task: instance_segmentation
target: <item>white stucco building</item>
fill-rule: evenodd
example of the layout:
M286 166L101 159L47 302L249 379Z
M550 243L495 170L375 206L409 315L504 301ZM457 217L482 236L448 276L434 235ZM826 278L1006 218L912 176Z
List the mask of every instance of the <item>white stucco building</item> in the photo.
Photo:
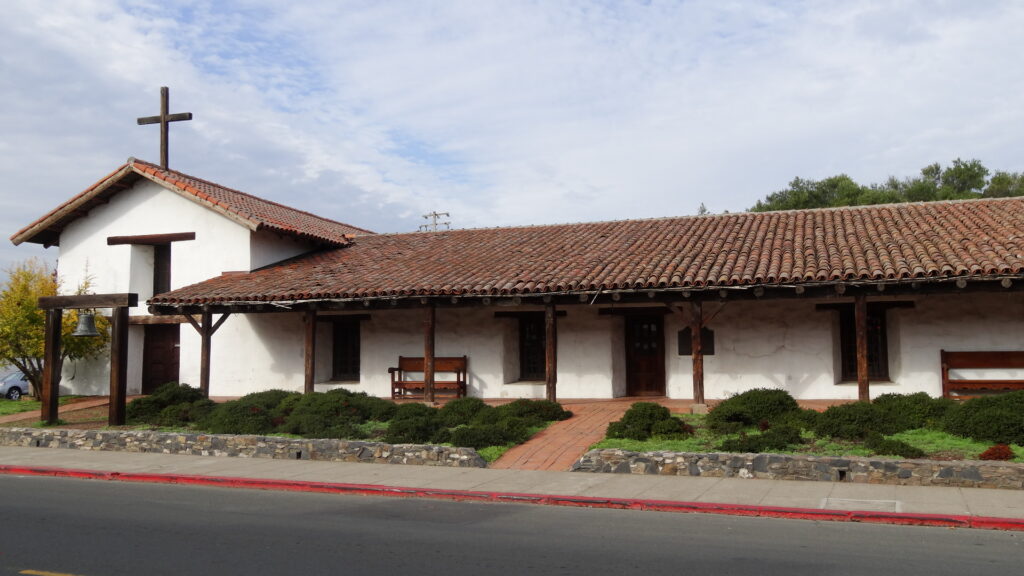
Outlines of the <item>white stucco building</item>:
M130 311L128 392L138 394L170 380L198 385L203 378L201 337L186 316L202 327L221 322L210 338L208 393L233 397L266 388L321 391L340 386L384 397L392 394L389 372L400 356L424 357L428 330L436 356L468 357L468 394L483 397L542 397L555 386L559 398L606 398L641 395L693 398L701 379L705 398L716 399L756 387L780 387L803 399L849 399L870 377L870 394L918 392L941 394L940 350L1024 350L1024 199L1001 199L477 230L379 234L302 212L145 162L132 160L13 236L12 241L59 245L58 274L69 291L89 276L94 293L137 292L141 304ZM109 383L105 361L66 363L61 384L64 393L103 394ZM868 375L857 368L857 303L863 303ZM702 361L695 363L693 331L699 327Z

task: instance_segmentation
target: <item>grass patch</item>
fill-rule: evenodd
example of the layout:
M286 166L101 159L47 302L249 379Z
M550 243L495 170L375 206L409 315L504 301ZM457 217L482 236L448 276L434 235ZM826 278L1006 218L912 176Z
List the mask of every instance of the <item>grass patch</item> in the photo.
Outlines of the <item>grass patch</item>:
M959 457L963 459L976 460L980 454L992 446L993 442L981 442L957 436L945 432L924 428L893 434L890 438L903 441L924 451L930 455L953 458ZM1010 446L1015 456L1012 462L1024 462L1024 447L1015 444Z
M41 410L41 401L37 400L31 400L26 398L19 400L14 400L0 399L0 416L15 414L26 412L37 411ZM63 405L81 396L60 396L57 404Z
M694 436L683 439L673 439L654 437L643 441L621 438L606 438L592 445L590 449L618 449L639 452L656 452L663 451L696 453L723 452L718 448L724 441L734 439L744 435L752 436L762 432L756 427L747 426L733 433L725 434L716 433L709 428L706 415L684 414L672 414L695 428ZM980 442L930 428L920 428L883 436L887 439L902 441L925 452L927 458L947 460L977 460L980 454L992 446L993 442ZM802 443L786 449L770 451L779 454L806 454L818 456L895 458L892 456L876 454L861 441L824 436L819 438L813 431L804 430L801 435ZM1012 462L1024 462L1024 446L1010 445L1015 457Z

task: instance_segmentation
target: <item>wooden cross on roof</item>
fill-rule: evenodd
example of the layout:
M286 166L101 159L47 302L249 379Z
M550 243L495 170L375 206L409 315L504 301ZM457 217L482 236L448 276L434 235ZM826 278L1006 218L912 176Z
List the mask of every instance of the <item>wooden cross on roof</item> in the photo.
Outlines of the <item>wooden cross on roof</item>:
M162 169L168 170L168 143L169 123L176 121L185 121L192 120L192 112L169 114L169 91L168 87L161 87L161 110L159 116L142 117L137 119L138 125L146 125L159 123L161 127L160 138L161 138L160 157L160 164Z

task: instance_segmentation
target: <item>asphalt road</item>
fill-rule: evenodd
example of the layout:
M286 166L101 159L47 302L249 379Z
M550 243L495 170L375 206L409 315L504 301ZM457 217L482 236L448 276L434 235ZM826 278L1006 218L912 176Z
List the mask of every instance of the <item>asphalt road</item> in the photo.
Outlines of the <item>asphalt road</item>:
M936 575L1019 574L1024 563L1024 534L1018 533L609 510L240 490L236 489L136 484L52 478L0 476L0 574L146 575L221 574L272 575L442 574L446 575L545 574L801 575L865 574Z

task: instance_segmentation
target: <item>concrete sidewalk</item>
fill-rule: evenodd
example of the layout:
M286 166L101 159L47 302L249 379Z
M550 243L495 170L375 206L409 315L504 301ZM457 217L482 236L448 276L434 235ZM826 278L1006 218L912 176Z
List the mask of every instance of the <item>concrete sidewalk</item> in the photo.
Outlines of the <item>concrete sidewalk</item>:
M717 513L760 516L1024 530L1024 491L737 479L597 474L501 469L480 469L195 456L93 451L52 448L0 447L0 473L89 477L110 480L199 484L288 490L431 497L436 498Z

